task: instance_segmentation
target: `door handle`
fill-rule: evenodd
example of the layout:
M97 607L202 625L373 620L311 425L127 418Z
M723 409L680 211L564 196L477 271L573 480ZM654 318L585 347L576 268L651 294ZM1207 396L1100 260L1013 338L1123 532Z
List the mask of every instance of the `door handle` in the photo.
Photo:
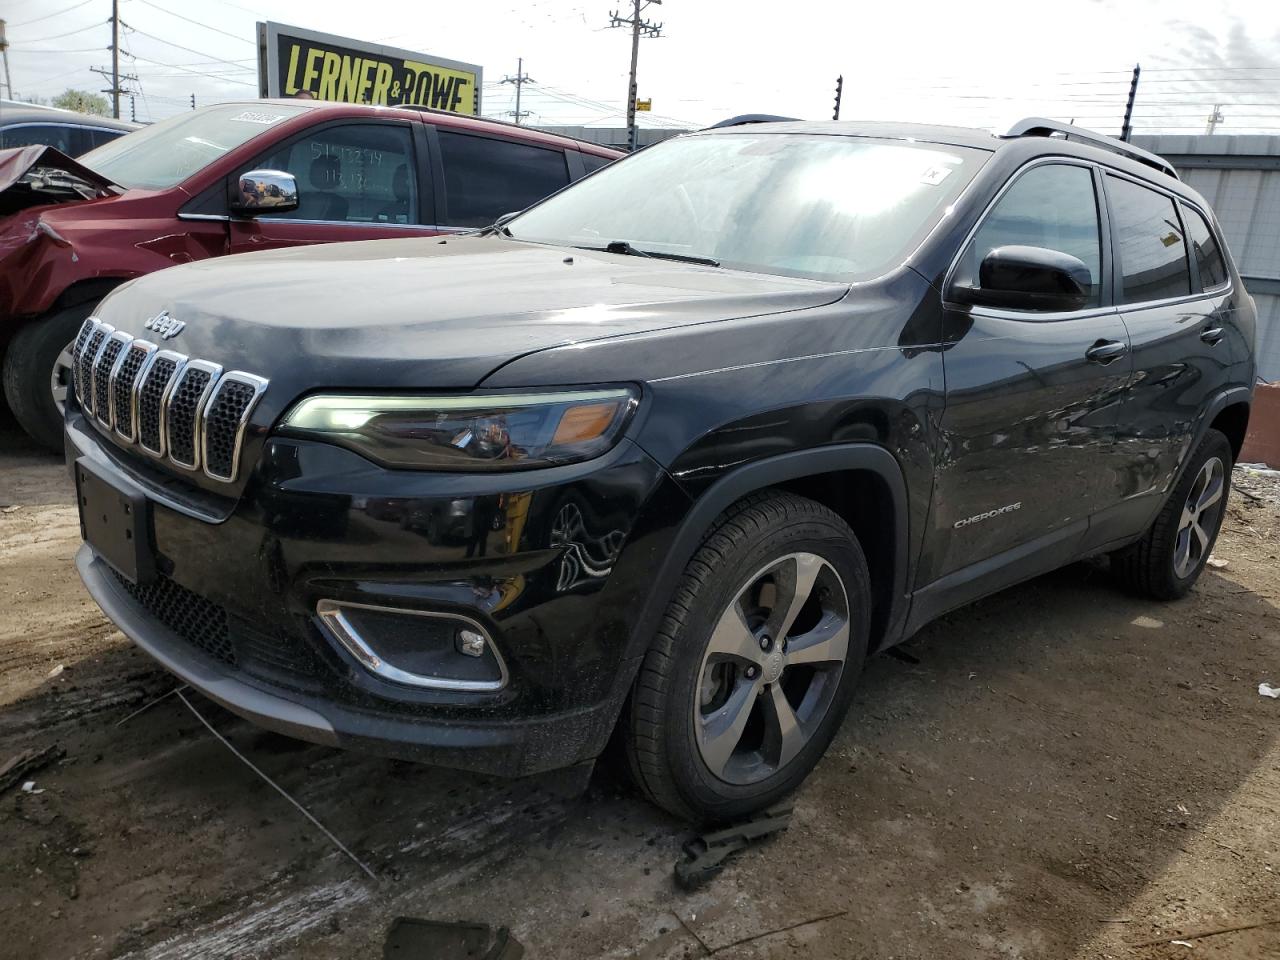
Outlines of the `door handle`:
M1217 345L1224 338L1224 330L1220 327L1212 327L1204 330L1200 335L1200 339L1207 344L1211 346Z
M1121 341L1099 340L1085 352L1086 358L1093 362L1105 365L1110 363L1117 359L1127 352L1127 345Z

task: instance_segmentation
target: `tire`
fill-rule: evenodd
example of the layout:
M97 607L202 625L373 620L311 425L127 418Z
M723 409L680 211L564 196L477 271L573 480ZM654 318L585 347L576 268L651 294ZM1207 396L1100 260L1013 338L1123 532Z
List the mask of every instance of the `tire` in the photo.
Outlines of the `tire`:
M632 776L653 803L694 822L724 822L767 807L795 789L819 761L846 713L867 653L871 593L866 560L853 532L837 514L813 501L779 491L750 496L723 514L687 566L639 672L622 719L622 738ZM799 608L793 598L803 593L810 598Z
M92 312L97 303L87 302L45 315L21 327L7 346L3 364L3 386L6 399L17 421L34 440L54 452L63 452L62 425L66 383L64 379L59 393L55 394L54 379L64 373L60 361L69 349L82 323Z
M1111 570L1122 584L1136 593L1160 600L1173 600L1184 596L1197 581L1211 553L1224 517L1230 488L1232 449L1225 435L1210 428L1189 459L1181 477L1142 540L1111 555Z

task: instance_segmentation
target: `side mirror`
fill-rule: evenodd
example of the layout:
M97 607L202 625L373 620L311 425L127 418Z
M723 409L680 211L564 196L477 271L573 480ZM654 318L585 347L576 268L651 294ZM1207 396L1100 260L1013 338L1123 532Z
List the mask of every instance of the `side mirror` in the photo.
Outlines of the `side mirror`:
M1034 246L1010 245L996 248L989 252L979 266L979 283L978 287L958 286L952 290L952 298L963 303L1012 309L1046 311L1067 311L1080 309L1087 305L1092 281L1090 270L1080 259L1062 252Z
M296 178L288 172L266 169L258 169L241 174L236 180L236 187L229 202L230 212L243 216L251 217L263 214L288 212L298 208L299 202Z

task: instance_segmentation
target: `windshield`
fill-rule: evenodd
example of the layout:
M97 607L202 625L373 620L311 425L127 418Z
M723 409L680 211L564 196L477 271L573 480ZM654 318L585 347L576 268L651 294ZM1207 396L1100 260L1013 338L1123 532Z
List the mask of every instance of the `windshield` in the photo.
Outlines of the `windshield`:
M270 104L252 105L230 104L180 114L109 142L78 158L79 162L126 188L164 189L176 185L227 153L278 124L303 112L307 107Z
M707 259L735 269L825 280L852 281L880 276L910 253L980 167L988 153L970 148L841 136L752 133L684 136L646 149L556 195L506 225L513 237L537 242L638 253Z

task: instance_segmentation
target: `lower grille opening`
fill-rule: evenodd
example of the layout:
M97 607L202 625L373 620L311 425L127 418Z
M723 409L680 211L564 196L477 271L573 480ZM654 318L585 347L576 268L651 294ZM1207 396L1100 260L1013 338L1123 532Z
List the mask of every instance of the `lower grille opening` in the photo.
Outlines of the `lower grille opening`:
M163 575L143 586L135 585L113 570L112 574L120 585L141 607L185 642L221 663L277 684L308 692L321 689L325 671L320 658L299 639L276 632L267 633Z
M237 665L237 656L231 641L226 610L160 574L150 583L143 585L134 584L113 570L112 574L125 591L150 614L183 640L221 662L233 667Z

